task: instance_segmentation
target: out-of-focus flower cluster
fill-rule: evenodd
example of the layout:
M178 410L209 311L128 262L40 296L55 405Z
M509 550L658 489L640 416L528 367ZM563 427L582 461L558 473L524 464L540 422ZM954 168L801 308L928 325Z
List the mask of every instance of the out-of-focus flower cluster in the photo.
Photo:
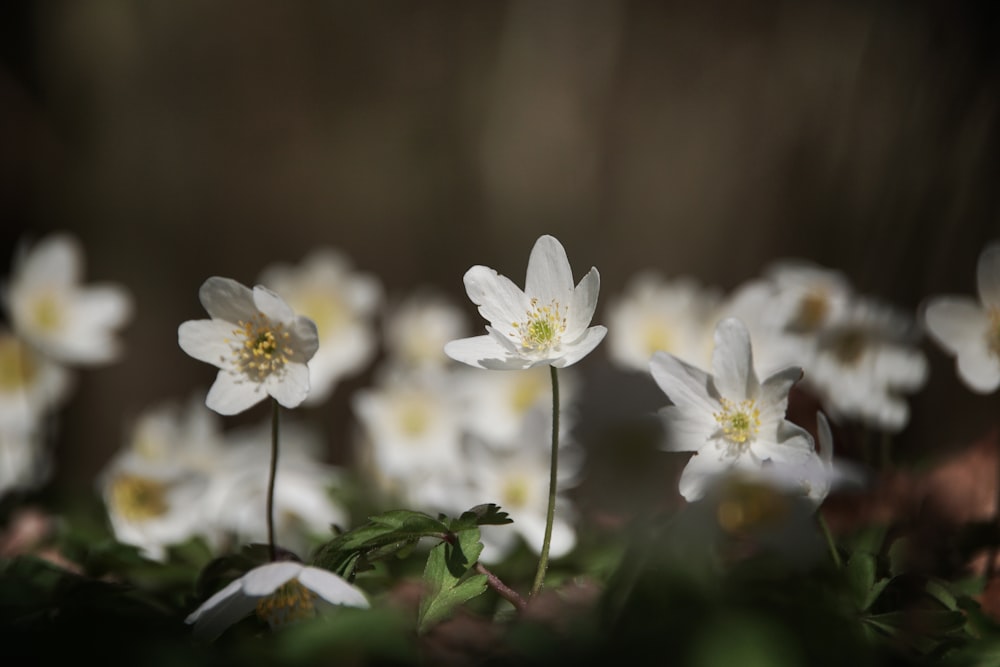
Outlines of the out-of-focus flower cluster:
M50 441L55 429L57 413L72 393L75 369L107 364L119 358L121 348L116 336L117 330L126 324L132 313L132 298L124 288L115 284L81 284L84 271L83 249L78 239L66 234L56 234L42 239L33 245L23 244L16 253L11 274L4 283L0 294L7 320L6 327L0 328L0 494L37 489L48 479L52 467Z

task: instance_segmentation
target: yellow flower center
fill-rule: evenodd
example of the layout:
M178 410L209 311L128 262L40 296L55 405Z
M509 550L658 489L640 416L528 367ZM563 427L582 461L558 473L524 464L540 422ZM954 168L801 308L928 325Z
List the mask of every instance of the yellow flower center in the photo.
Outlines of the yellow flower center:
M720 398L720 403L723 409L712 414L722 430L722 436L732 444L741 446L754 438L760 430L760 412L753 400L746 400L736 403L725 398Z
M292 578L269 595L262 598L257 602L256 611L258 618L267 622L272 629L293 622L310 618L316 615L314 601L318 598L317 594L303 586L296 578Z
M0 339L0 392L11 393L19 391L30 385L37 375L37 369L30 351L26 348L13 336L8 335Z
M645 328L643 338L645 349L649 356L658 351L665 351L669 352L674 350L673 335L671 330L665 323L659 322L649 322Z
M504 483L502 491L502 506L506 508L517 508L524 507L528 502L530 495L530 488L526 480L521 477L509 477Z
M856 330L847 330L837 335L832 342L832 351L836 359L846 366L856 365L862 358L867 340L865 335L862 331Z
M233 330L233 334L239 341L234 348L234 361L238 370L255 382L261 382L273 373L281 372L294 351L288 344L290 333L284 330L284 323L274 323L263 313L259 312L248 320L237 322L241 328Z
M991 353L996 357L1000 357L1000 308L991 308L989 312L990 324L987 334L987 346Z
M404 435L412 438L416 438L426 433L430 424L430 420L428 416L428 408L424 402L416 397L411 397L404 400L397 414L399 425Z
M830 303L828 295L825 290L813 289L804 296L799 303L797 311L789 325L790 330L801 332L812 332L818 330L828 316L830 308Z
M32 310L32 318L36 326L43 331L54 331L59 329L62 324L63 319L59 300L55 294L48 293L40 296L33 305Z
M545 353L558 346L566 329L565 309L561 309L560 304L554 300L549 305L539 305L538 298L532 298L530 302L531 307L526 312L527 319L521 322L511 322L516 332L509 335L514 338L520 337L521 346L524 350Z
M543 387L542 378L538 373L530 372L522 372L517 374L509 396L510 400L510 404L516 414L523 414L529 410L537 401L542 392ZM530 369L533 371L538 369Z
M321 337L330 335L344 327L349 318L349 310L337 295L314 289L303 293L299 297L288 301L295 311L310 318L316 325L318 333Z
M789 512L789 501L787 497L766 485L740 480L735 480L728 484L716 509L716 518L721 528L730 533L739 533L749 529L776 525L785 520Z
M128 521L144 521L164 515L168 510L168 504L166 498L169 486L156 480L136 475L123 474L116 477L111 484L111 503L116 511Z

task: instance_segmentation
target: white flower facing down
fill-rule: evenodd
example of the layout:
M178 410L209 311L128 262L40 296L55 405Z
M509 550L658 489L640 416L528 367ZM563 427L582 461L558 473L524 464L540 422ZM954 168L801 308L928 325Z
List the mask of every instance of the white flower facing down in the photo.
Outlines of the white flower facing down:
M114 332L127 321L133 311L130 294L120 286L111 284L80 286L83 270L83 250L75 238L60 233L43 239L29 251L16 258L10 283L4 291L3 297L16 333L53 360L69 364L99 364L111 361L119 354L119 345Z
M229 627L254 612L273 629L293 622L310 618L333 605L367 608L370 604L363 592L332 572L287 561L269 563L250 570L211 597L186 618L186 623L194 625L194 633L203 640L213 640Z
M717 324L713 357L713 376L666 353L657 352L650 363L651 375L673 404L661 409L667 428L666 448L671 451L696 451L683 471L679 486L680 494L689 501L700 499L712 479L723 473L744 471L755 475L768 460L770 465L799 467L810 465L810 460L817 458L812 438L805 430L784 419L790 388L802 375L800 368L790 367L760 382L754 369L750 338L745 326L738 320L729 317Z
M935 341L950 354L956 357L957 372L965 384L973 391L984 394L993 393L1000 385L1000 243L993 243L985 248L978 259L977 272L978 302L970 297L950 295L935 297L928 300L923 311L923 319L927 329Z
M465 273L464 282L469 297L478 307L480 314L491 323L486 328L489 335L455 340L446 344L445 352L455 360L484 369L505 370L523 369L539 365L549 365L560 368L574 364L592 351L607 334L605 326L589 326L596 307L600 282L598 270L593 267L574 288L572 270L563 246L552 236L544 235L536 241L529 258L525 286L523 291L508 278L485 266L474 266Z
M296 316L291 307L277 294L262 286L255 286L252 290L234 280L220 277L210 277L199 289L199 298L212 320L191 320L180 325L178 332L179 345L190 356L221 368L207 396L206 405L220 414L233 415L248 409L270 395L286 408L298 407L306 398L310 389L308 363L319 347L316 324L304 316Z

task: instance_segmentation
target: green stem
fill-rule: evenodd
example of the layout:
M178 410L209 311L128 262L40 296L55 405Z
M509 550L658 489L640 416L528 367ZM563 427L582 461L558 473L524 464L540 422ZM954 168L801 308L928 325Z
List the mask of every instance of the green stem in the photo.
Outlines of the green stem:
M833 536L825 519L821 513L817 511L816 515L820 527L828 544L832 559L837 569L842 569L842 561L836 546Z
M559 388L557 370L555 366L550 366L550 371L553 401L550 474L548 502L546 524L542 547L537 570L533 585L529 596L534 597L542 587L547 569L552 530L555 512L557 481L558 453L559 443Z
M267 496L267 520L269 555L272 562L276 561L276 550L274 524L274 495L277 469L279 432L279 406L278 401L272 398L271 455Z

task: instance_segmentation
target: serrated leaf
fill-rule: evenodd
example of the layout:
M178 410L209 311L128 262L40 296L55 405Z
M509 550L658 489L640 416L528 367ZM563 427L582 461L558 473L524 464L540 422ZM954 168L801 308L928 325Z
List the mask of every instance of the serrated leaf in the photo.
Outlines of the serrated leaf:
M513 523L513 521L506 512L502 511L499 505L490 503L478 505L462 513L458 518L451 521L450 528L453 532L458 532L478 527L484 525L503 525Z
M423 577L425 593L421 600L418 617L418 632L423 633L452 614L456 607L486 591L488 578L483 574L472 573L471 568L478 559L483 547L479 539L479 529L468 529L456 534L455 542L443 542L430 550Z

